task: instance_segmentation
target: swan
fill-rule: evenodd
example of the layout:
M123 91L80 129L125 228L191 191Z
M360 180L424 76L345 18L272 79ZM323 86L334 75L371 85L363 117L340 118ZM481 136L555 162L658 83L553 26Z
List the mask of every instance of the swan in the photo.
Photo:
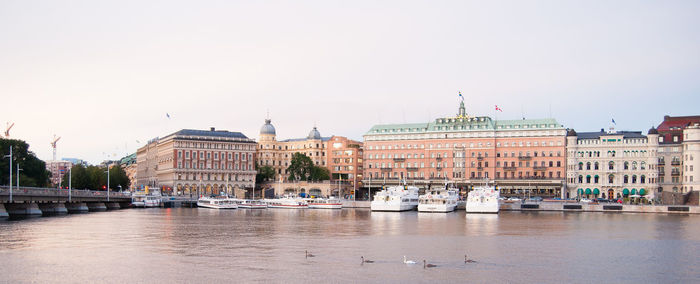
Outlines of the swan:
M364 256L361 256L362 263L374 263L374 261L370 260L364 258Z
M314 257L316 256L308 252L308 250L305 250L305 256L306 258L310 257Z
M464 263L476 263L476 261L474 260L468 259L466 254L464 257Z
M425 268L437 267L438 266L433 264L427 263L426 264L426 260L423 260L424 265L424 269Z
M403 261L406 264L416 264L416 262L412 260L407 260L406 256L404 256Z

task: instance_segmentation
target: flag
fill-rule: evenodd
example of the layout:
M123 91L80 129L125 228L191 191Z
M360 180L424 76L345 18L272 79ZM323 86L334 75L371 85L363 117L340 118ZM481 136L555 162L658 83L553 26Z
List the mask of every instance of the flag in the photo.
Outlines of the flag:
M612 119L612 123L616 125L616 123L614 119Z
M169 120L171 118L169 114L167 113L166 112L166 116Z
M458 94L459 97L463 99L464 99L462 93L461 95L461 91L459 91Z
M500 108L496 105L495 106L495 110L498 111L502 112L502 109Z

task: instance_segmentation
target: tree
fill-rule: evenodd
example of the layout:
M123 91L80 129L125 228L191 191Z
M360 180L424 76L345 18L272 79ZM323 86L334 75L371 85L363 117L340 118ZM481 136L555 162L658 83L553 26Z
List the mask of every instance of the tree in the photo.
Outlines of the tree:
M118 190L120 185L122 190L129 189L130 181L123 168L119 165L114 165L109 169L110 177L110 188L113 190Z
M329 180L330 178L330 173L328 169L324 167L313 166L312 171L311 180L318 181Z
M269 181L273 179L275 175L274 169L272 167L268 166L262 166L258 165L257 169L256 180L256 185L265 181Z
M103 186L106 186L106 178L107 180L106 168L97 166L91 166L85 167L79 164L73 166L71 171L72 181L72 188L80 189L103 190ZM128 189L130 184L130 181L124 170L120 166L116 165L109 169L110 176L110 186L111 190L118 190L120 184L123 190ZM68 173L63 178L62 184L66 186L68 185Z
M28 150L29 146L25 141L12 139L4 139L0 138L0 155L4 157L4 155L9 155L10 147L11 145L13 158L12 164L13 170L13 183L16 183L15 171L18 163L22 170L19 174L20 180L20 185L25 186L44 187L49 185L49 173L46 169L46 164L36 157L34 153ZM9 171L10 162L8 158L1 158L0 163L0 173L8 173ZM0 184L4 185L9 184L9 175L0 174Z
M307 156L299 152L293 154L290 165L287 170L289 173L289 180L307 180L311 177L313 166L313 161Z

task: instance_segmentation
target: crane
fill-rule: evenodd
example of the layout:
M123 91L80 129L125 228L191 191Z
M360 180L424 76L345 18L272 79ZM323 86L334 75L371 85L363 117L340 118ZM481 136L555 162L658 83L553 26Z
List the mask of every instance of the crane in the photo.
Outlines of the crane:
M10 129L14 126L14 122L12 123L8 122L7 125L8 125L5 131L5 137L8 138L10 137L9 133Z
M53 149L53 159L55 162L56 158L56 147L57 141L59 141L61 137L56 137L55 133L53 142L50 143Z

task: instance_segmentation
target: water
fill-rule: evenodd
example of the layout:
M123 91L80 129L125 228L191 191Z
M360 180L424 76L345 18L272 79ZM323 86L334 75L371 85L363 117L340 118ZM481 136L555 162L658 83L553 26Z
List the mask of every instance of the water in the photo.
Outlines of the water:
M342 282L421 283L447 282L510 283L700 283L700 241L700 216L647 214L535 212L503 212L498 215L465 215L464 211L446 214L370 212L362 209L324 210L303 210L283 209L218 211L209 209L176 208L172 209L135 209L0 222L0 282L19 283L75 282L183 283L242 282L327 283ZM423 269L422 259L439 266L435 268ZM402 261L404 255L420 264L406 265ZM464 253L479 263L464 264ZM360 256L376 261L371 264L361 264ZM317 256L305 259L305 249Z

